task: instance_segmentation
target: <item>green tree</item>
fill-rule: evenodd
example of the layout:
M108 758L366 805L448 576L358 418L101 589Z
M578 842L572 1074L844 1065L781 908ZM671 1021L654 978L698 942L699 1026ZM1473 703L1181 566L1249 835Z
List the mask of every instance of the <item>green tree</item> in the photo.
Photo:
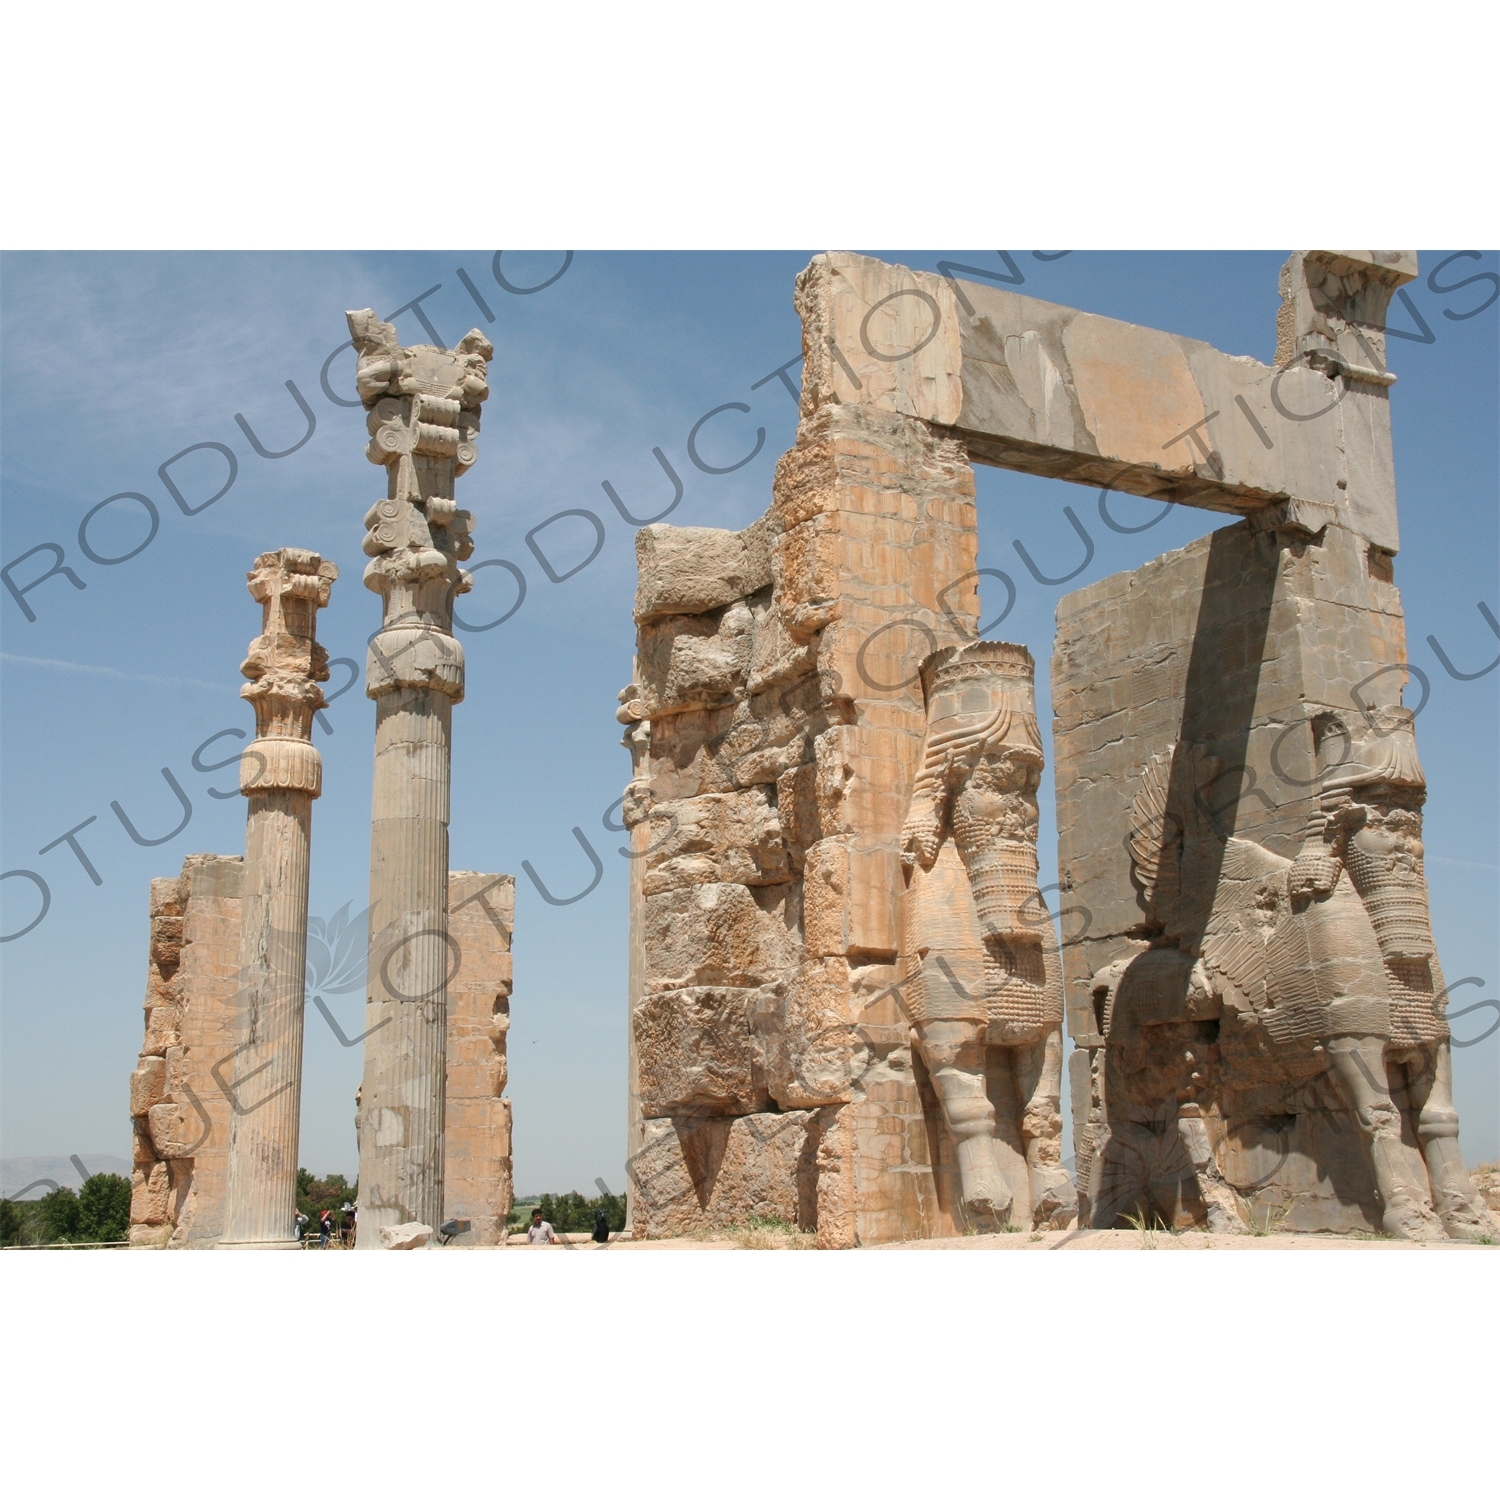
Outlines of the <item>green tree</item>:
M79 1219L79 1199L70 1188L59 1187L39 1200L38 1217L42 1243L67 1243L81 1239Z
M603 1208L612 1233L624 1229L626 1206L623 1195L604 1194L594 1198L585 1198L575 1191L555 1195L542 1193L536 1206L540 1207L545 1221L551 1223L556 1231L566 1233L587 1233L593 1230L595 1210ZM530 1215L528 1211L525 1219L529 1225Z
M341 1211L345 1203L352 1204L357 1203L358 1179L351 1185L342 1174L330 1174L325 1178L317 1178L304 1168L299 1168L297 1176L297 1207L310 1221L309 1232L315 1231L319 1215L325 1209L332 1210L338 1223L343 1221Z
M24 1219L20 1206L8 1199L0 1199L0 1246L12 1246L20 1243Z
M77 1239L95 1242L122 1241L128 1239L131 1190L130 1180L116 1174L96 1173L85 1181L78 1195L77 1224Z

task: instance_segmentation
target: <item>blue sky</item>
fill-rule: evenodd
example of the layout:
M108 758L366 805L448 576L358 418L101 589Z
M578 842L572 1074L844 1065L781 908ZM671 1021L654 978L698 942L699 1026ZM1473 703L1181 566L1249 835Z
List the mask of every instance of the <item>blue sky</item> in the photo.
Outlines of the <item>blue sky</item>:
M260 620L243 580L256 553L284 544L317 548L343 572L319 628L332 656L362 660L379 602L361 586L363 515L384 479L363 457L363 413L324 394L323 363L347 337L343 309L373 305L382 316L436 287L420 306L446 343L477 324L496 344L478 463L459 486L475 516L476 562L503 558L526 578L525 601L501 626L464 633L469 695L455 713L452 866L517 874L516 986L510 1048L518 1191L564 1189L624 1178L626 865L608 815L629 773L613 710L631 671L634 531L601 488L608 480L634 515L651 517L672 499L657 447L686 486L672 523L740 527L765 510L774 461L794 441L795 405L774 371L799 353L791 282L812 251L575 254L507 253L499 270L518 292L496 281L493 251L384 254L11 254L0 259L0 564L54 541L85 588L55 576L25 596L36 621L0 592L2 868L37 870L50 885L51 909L31 933L0 948L3 1155L129 1154L125 1081L140 1043L148 882L196 851L242 852L243 814L232 767L202 774L193 751L221 729L251 726L237 668ZM1497 672L1457 681L1427 640L1434 636L1457 672L1479 672L1500 650L1479 603L1499 616L1496 418L1500 393L1494 300L1495 255L1450 261L1437 250L1392 313L1390 359L1403 547L1397 562L1413 664L1431 680L1417 735L1429 781L1427 868L1442 959L1459 1008L1497 994ZM1010 251L1028 294L1200 338L1230 352L1271 358L1281 253L1073 253L1056 260ZM1181 508L1133 536L1107 530L1092 490L979 468L981 563L1015 579L1017 603L997 634L1029 644L1044 670L1058 594L1029 576L1016 541L1053 577L1077 567L1083 549L1061 509L1069 504L1094 540L1094 556L1069 589L1179 546L1225 519ZM327 711L324 794L314 814L312 914L366 905L372 709L358 684ZM361 1062L314 1013L308 1020L302 1160L317 1171L354 1171L353 1100ZM1500 1034L1454 1052L1467 1159L1500 1156ZM79 550L78 525L99 502L127 491L147 496L160 518L150 545L116 566L90 562ZM229 447L238 472L222 498L188 517L159 478L158 465L201 442ZM590 511L605 533L596 558L561 583L550 582L526 535L562 510ZM128 553L147 537L146 508L127 498L92 519L86 539L100 558ZM489 567L459 610L476 627L512 608L518 589L511 569ZM595 524L573 515L534 538L559 575L588 556ZM169 470L190 507L221 487L227 464L217 449L199 449ZM929 270L944 257L1009 274L996 251L858 249ZM576 826L605 865L596 889L571 906L549 906L521 869L526 859L555 895L573 895L593 878ZM117 801L145 837L163 835L183 818L163 766L192 803L188 825L158 848L133 844L110 806ZM27 925L38 909L29 880L0 885L5 933ZM714 476L691 463L686 438L700 416L733 401L698 440L704 463L725 468L765 440L745 466ZM274 453L307 432L290 380L316 417L312 437L283 459L259 457L235 415ZM77 836L103 883L95 885L67 845L37 852L91 816ZM327 369L333 392L352 400L352 355L344 349ZM345 1033L358 1034L362 996L327 998ZM1112 496L1116 521L1143 524L1158 506ZM1459 1038L1479 1036L1496 1014L1483 1010L1454 1023ZM406 343L429 337L409 310L396 320ZM11 575L22 586L51 563L38 553ZM223 761L243 742L220 738L201 760ZM1043 859L1054 835L1044 804Z

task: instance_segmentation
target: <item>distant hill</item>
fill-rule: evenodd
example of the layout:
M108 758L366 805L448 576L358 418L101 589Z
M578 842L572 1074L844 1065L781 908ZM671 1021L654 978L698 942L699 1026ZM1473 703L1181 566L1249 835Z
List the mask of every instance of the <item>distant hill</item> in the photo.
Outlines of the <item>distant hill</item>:
M29 1199L39 1198L51 1190L47 1183L78 1190L87 1175L98 1173L114 1173L129 1179L132 1167L128 1160L117 1156L91 1153L79 1158L87 1172L81 1173L70 1156L38 1156L0 1159L0 1195L8 1198L18 1194L29 1185L39 1182L45 1184L24 1195Z

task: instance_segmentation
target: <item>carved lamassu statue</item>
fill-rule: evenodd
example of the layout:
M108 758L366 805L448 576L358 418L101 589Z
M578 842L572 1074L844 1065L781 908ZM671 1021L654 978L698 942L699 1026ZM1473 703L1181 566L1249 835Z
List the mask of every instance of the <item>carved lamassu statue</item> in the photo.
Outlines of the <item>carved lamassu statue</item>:
M1063 1226L1074 1214L1074 1189L1060 1162L1061 979L1052 924L1037 887L1037 792L1044 764L1035 714L1033 660L1025 646L983 641L937 652L922 664L928 726L903 834L902 992L913 1021L916 1043L956 1149L965 1215L977 1228L1007 1222Z
M1144 952L1112 964L1093 979L1099 1031L1105 1038L1102 1073L1096 1068L1096 1149L1086 1185L1094 1225L1105 1228L1137 1213L1204 1215L1212 1228L1234 1231L1251 1221L1251 1195L1220 1170L1228 1130L1267 1115L1283 1138L1282 1160L1299 1151L1343 1193L1371 1192L1376 1223L1394 1237L1480 1239L1498 1232L1469 1179L1458 1148L1445 989L1432 935L1422 858L1421 811L1426 786L1416 752L1410 709L1374 709L1360 719L1323 714L1312 722L1320 772L1318 798L1293 860L1221 831L1206 789L1221 777L1216 761L1191 745L1170 746L1148 765L1132 809L1131 854L1151 936ZM1347 1170L1351 1150L1361 1158L1357 1175Z

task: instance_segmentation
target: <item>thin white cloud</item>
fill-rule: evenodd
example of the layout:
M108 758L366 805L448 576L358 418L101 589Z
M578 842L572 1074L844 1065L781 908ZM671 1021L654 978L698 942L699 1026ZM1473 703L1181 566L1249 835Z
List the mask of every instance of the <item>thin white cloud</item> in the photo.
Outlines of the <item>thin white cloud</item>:
M139 682L165 686L188 686L219 693L226 691L226 684L212 684L195 679L126 673L110 667L77 663L45 658L37 658L0 651L0 661L17 664L103 676L122 681Z

